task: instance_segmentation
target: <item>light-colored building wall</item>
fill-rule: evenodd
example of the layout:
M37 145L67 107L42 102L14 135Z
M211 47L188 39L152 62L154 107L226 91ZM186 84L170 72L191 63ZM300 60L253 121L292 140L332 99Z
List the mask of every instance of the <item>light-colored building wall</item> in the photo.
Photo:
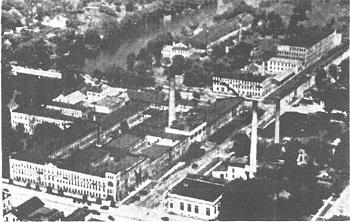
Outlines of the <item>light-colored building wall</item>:
M301 62L298 60L285 59L283 58L274 57L267 61L266 69L266 73L269 74L277 74L288 71L289 73L292 69L292 72L298 73L302 66L301 67Z
M123 196L124 198L129 191L140 184L136 184L136 177L135 173L142 173L144 177L143 180L148 176L148 160L144 159L136 163L122 174L121 172L114 173L106 172L104 177L87 174L65 169L62 169L51 163L39 164L22 160L14 159L10 157L10 178L14 180L14 184L18 182L23 185L29 184L34 188L37 183L43 189L50 187L54 190L58 191L59 189L63 190L65 195L80 198L86 194L88 198L96 198L107 199L107 196L111 196L115 200L120 200Z
M285 45L281 45L277 46L277 57L279 57L296 60L300 60L303 64L306 68L307 67L315 62L323 56L332 49L337 46L341 45L342 34L335 31L323 39L316 43L310 47L304 47Z
M212 202L191 198L169 193L167 197L167 206L166 211L169 213L174 213L180 215L206 220L212 220L218 217L219 213L219 201L221 198L221 196L216 200Z
M165 128L165 132L170 134L174 134L188 136L190 140L190 143L197 142L201 142L205 137L206 139L206 129L207 123L205 122L195 128L191 130L182 130L169 127L167 127Z
M46 108L48 109L60 111L63 115L65 115L77 118L86 118L87 114L81 110L77 109L63 107L51 105L47 105Z
M32 115L11 110L11 125L13 129L17 129L15 128L21 123L24 127L24 132L29 134L32 135L36 126L36 125L44 123L49 123L57 125L57 126L63 130L73 121L64 120L57 118L53 118L41 116Z
M182 43L176 43L174 41L172 45L165 45L162 50L162 55L164 58L168 58L172 59L173 57L177 55L181 55L185 58L186 58L190 57L193 53L193 50L192 50L187 46Z
M245 168L239 167L229 166L228 165L227 170L215 170L215 168L212 172L212 177L224 179L230 181L241 178L241 179L246 180L247 178L246 172L247 172Z
M213 77L213 92L226 94L230 94L234 95L234 93L227 86L222 84L223 83L227 84L229 87L233 89L241 96L257 98L264 96L267 92L266 91L267 87L270 83L267 79L262 82L247 81L245 80L227 78L217 77Z

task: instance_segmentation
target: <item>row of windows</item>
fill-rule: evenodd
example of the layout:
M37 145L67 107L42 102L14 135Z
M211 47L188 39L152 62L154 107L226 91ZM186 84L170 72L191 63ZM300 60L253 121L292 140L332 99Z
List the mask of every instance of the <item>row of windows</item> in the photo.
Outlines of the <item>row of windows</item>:
M194 210L193 212L197 214L199 213L199 209L198 205L194 205ZM187 206L187 212L192 212L192 205L188 203ZM180 210L183 211L185 210L185 206L184 208L185 204L182 202L180 202ZM209 216L210 216L210 208L206 208L206 215ZM174 205L171 201L169 205L170 208L174 208ZM216 208L214 208L214 212L215 210L214 214L216 214Z
M294 64L281 62L277 62L271 61L270 64L270 70L272 65L280 66L292 67L296 67L296 65ZM272 66L274 67L276 66Z
M247 81L243 80L235 79L228 79L224 78L222 79L218 77L214 77L213 80L222 81L229 84L238 84L253 85L260 85L260 82Z
M194 133L194 135L190 136L190 140L194 139L195 138L199 135L203 133L205 131L205 127L203 127L203 128Z
M244 91L244 90L242 91L236 90L240 92L237 93L241 93L245 95L254 96L260 96L261 94L260 89L259 92L256 92L256 90L248 91ZM219 91L223 92L227 92L227 89L224 87L217 87L216 89L217 93Z

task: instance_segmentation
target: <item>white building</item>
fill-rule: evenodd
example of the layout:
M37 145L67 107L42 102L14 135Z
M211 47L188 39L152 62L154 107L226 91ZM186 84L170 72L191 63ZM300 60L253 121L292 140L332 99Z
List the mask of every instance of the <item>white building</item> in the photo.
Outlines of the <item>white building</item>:
M225 77L213 77L213 92L218 93L224 94L237 95L246 97L259 98L265 95L269 90L269 85L271 85L270 79L265 76L248 74L242 74Z
M63 130L69 127L72 122L77 119L70 116L62 115L60 111L44 109L40 108L18 108L11 111L11 125L14 130L17 126L21 124L24 128L24 132L29 134L33 134L35 129L36 125L44 123L50 123L56 125Z
M289 45L277 45L277 57L281 57L296 60L300 60L305 67L306 67L318 60L328 52L337 46L341 45L342 34L335 31L321 39L318 40L318 41L308 45L301 45L297 43Z
M89 111L88 108L87 108L81 104L73 104L57 102L50 102L50 103L46 105L46 109L55 110L60 111L63 115L70 116L76 118L87 118L87 115Z
M164 58L168 58L172 59L175 55L181 55L185 58L187 58L191 56L195 51L195 49L188 46L180 42L178 43L173 42L173 44L171 45L165 45L162 50L162 55Z
M266 74L278 74L284 72L289 72L291 71L297 73L301 70L302 66L302 64L300 60L290 59L275 57L273 57L267 61L267 65L265 66L265 70Z
M23 74L36 76L41 77L51 78L58 79L62 79L62 74L58 72L52 70L46 71L39 69L35 69L23 67L17 66L12 65L12 71L13 75Z
M166 197L166 209L167 213L173 213L184 216L189 217L206 220L213 220L217 218L219 214L219 209L220 201L224 192L224 185L212 182L199 179L191 178L187 177L179 183L172 188L168 193Z
M50 187L56 194L60 189L65 195L81 199L85 194L88 199L96 200L96 198L106 199L111 198L116 201L121 200L129 192L144 181L149 174L147 169L148 161L147 157L134 155L113 153L111 150L102 150L96 147L90 147L62 158L58 158L53 161L48 161L46 157L39 157L43 154L37 154L35 150L24 154L19 154L10 158L10 177L15 184L24 185L28 184L33 188L37 185L46 191Z
M120 96L106 96L106 97L101 100L100 100L93 104L94 110L94 111L98 113L109 114L114 111L120 108L125 105L126 100L123 98L118 97Z
M212 177L217 178L224 179L230 181L241 178L241 179L245 180L247 179L247 175L246 172L248 172L248 169L245 164L237 163L231 163L229 164L223 163L220 165L212 171Z

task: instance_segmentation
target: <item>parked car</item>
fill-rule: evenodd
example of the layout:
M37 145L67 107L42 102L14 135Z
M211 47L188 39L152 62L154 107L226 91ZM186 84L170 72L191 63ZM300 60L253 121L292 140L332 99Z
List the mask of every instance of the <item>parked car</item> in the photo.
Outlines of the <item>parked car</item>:
M101 206L100 208L103 210L108 210L110 208L107 206Z

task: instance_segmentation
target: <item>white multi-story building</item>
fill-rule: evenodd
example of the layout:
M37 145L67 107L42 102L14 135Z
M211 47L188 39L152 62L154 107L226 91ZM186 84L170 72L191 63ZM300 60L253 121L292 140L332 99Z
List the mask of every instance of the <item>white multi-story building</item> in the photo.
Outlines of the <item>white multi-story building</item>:
M212 177L217 178L224 179L230 181L241 178L241 179L245 180L248 178L247 175L248 170L249 170L245 164L237 163L225 164L227 163L223 163L220 165L212 171Z
M269 85L271 84L270 79L266 76L246 74L242 74L235 76L236 75L225 77L213 77L213 92L217 93L226 94L237 95L247 97L255 98L259 98L265 95L269 90Z
M59 159L47 162L46 158L40 160L38 155L32 154L28 157L23 154L14 157L10 157L10 178L16 183L24 185L28 184L34 188L37 185L46 191L49 188L57 193L60 189L65 195L80 198L82 198L85 194L88 199L94 198L111 199L118 201L122 199L129 192L144 181L149 174L147 166L148 162L147 157L128 154L117 154L112 151L103 150L95 147L90 147L72 154L66 159Z
M173 57L177 55L181 55L185 58L187 58L191 56L195 51L195 49L188 46L180 42L178 43L173 42L173 44L171 45L165 45L162 50L162 55L164 58L168 58L172 59Z
M289 72L291 71L297 73L302 69L302 64L300 60L290 59L276 57L272 57L272 58L268 60L266 66L265 65L265 70L266 74L279 74L285 72Z
M172 188L167 194L166 199L166 211L169 213L173 213L184 216L189 217L206 220L213 220L217 218L219 214L219 209L220 201L224 192L224 185L200 179L191 178L187 177L179 183Z
M36 125L44 123L50 123L56 125L63 130L69 127L72 122L77 119L70 116L62 115L60 111L42 109L42 108L35 109L29 108L18 108L11 111L11 125L14 130L17 126L21 124L24 128L24 132L29 134L33 134L35 129Z
M297 43L293 44L283 45L277 45L277 57L279 57L296 60L300 60L305 67L306 67L318 60L323 56L329 51L335 47L341 45L342 34L335 31L328 35L324 38L318 41L308 45L301 45Z

